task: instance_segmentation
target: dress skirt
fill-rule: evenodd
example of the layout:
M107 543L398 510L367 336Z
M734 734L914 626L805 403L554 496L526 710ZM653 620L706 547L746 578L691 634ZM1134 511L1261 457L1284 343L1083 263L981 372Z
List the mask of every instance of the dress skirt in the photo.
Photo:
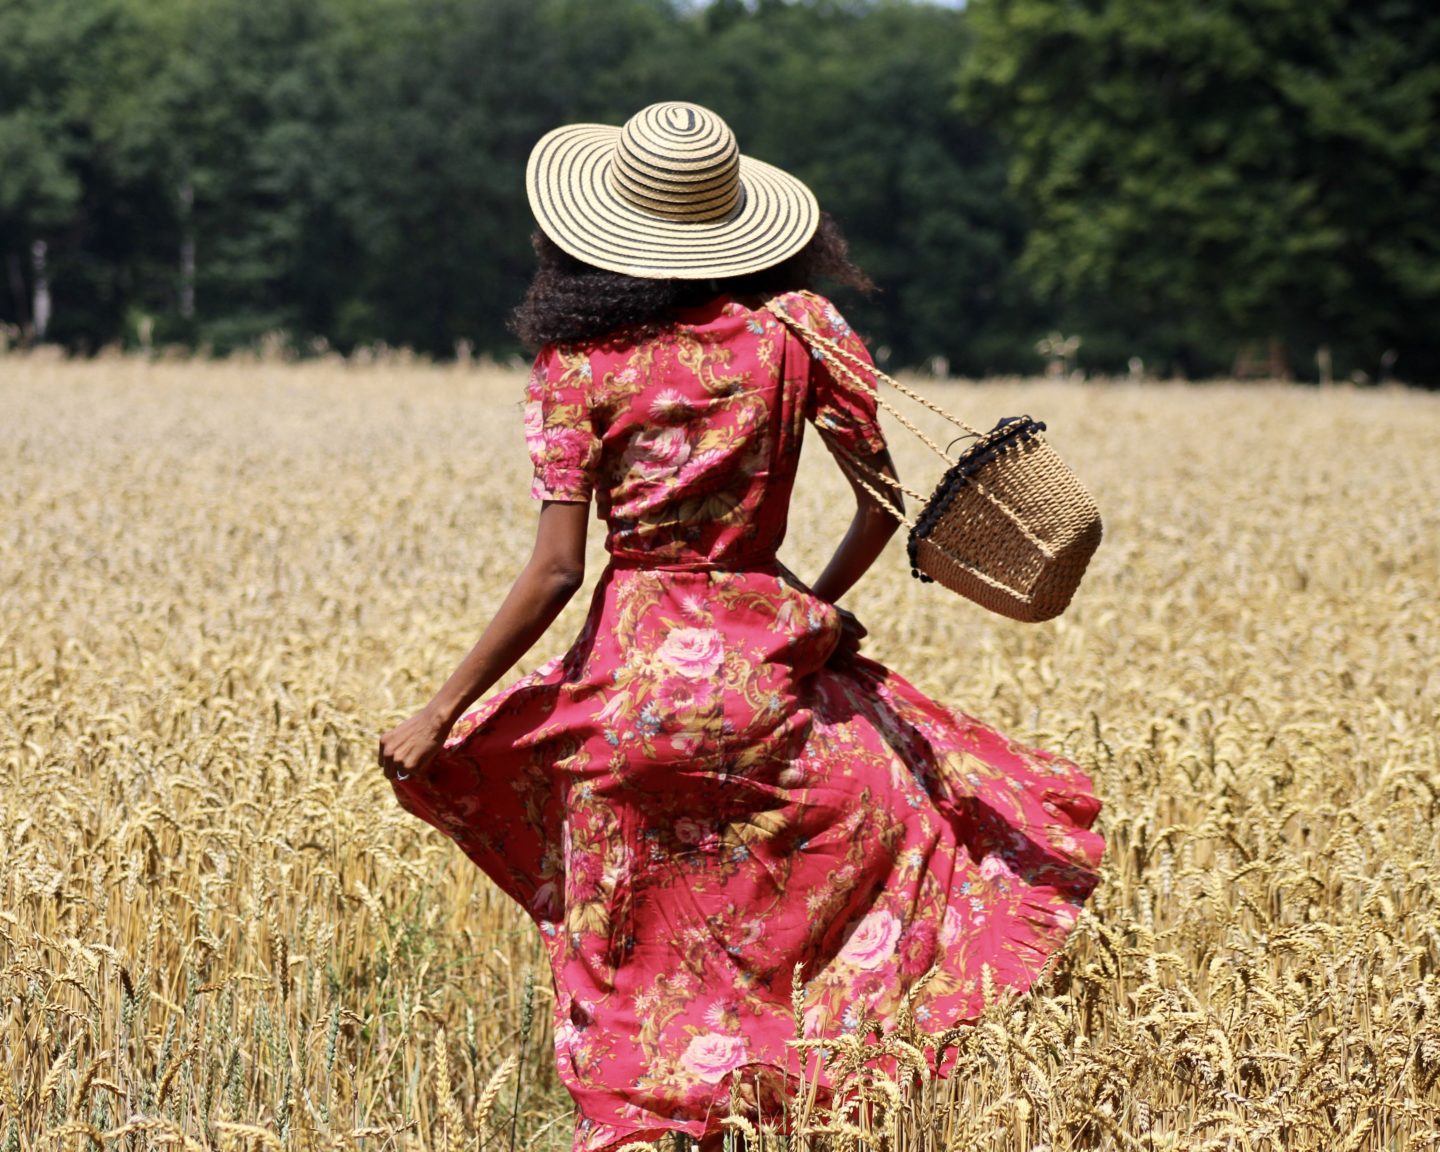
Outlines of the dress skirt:
M838 655L839 614L770 561L743 568L611 565L599 580L583 631L569 652L492 697L462 719L428 772L393 782L399 804L446 834L535 920L548 951L555 987L554 1039L559 1073L577 1105L575 1145L591 1152L680 1130L699 1137L728 1112L732 1078L761 1113L774 1108L804 1064L788 1041L797 1035L791 981L800 979L799 1028L808 1038L841 1035L869 1019L889 1028L908 989L934 966L913 1007L920 1027L936 1032L979 1015L986 966L997 986L1025 990L1069 933L1096 882L1104 841L1091 829L1100 807L1088 776L1067 759L1016 743L978 720L932 701L891 670L861 655Z

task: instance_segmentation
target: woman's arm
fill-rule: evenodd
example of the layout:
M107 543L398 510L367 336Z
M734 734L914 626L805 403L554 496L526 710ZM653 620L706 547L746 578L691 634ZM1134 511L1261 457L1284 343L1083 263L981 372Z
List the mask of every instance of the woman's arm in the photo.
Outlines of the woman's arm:
M872 565L898 527L896 519L877 499L860 484L849 468L842 467L855 495L856 509L849 528L833 556L813 585L812 593L833 604L848 591ZM888 450L884 449L860 460L867 468L896 479L896 471ZM902 494L892 489L887 492L903 512ZM881 484L872 481L872 487L885 492Z
M495 615L469 653L425 708L380 737L379 761L387 777L422 772L438 752L455 721L508 670L539 639L583 583L585 538L589 512L589 503L547 501L542 504L537 534L530 558Z

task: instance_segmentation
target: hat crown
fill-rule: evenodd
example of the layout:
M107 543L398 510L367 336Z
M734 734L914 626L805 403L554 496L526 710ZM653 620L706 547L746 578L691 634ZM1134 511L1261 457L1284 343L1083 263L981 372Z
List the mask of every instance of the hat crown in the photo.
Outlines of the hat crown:
M742 205L743 189L740 178L740 152L733 133L721 118L702 106L681 102L664 102L645 107L624 125L617 140L609 177L613 190L636 208L663 219L681 222L706 222L726 217Z

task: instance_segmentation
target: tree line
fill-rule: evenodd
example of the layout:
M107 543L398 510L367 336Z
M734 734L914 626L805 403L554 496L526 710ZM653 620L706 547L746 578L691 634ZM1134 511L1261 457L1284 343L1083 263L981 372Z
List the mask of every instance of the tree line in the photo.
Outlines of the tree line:
M0 0L0 323L83 352L111 343L181 343L225 353L281 330L299 347L390 343L445 357L461 345L503 356L519 349L506 324L532 268L522 170L532 143L551 126L580 119L617 124L654 99L693 99L724 115L747 153L781 165L810 183L882 290L867 299L836 293L858 327L899 366L942 358L957 373L1032 372L1059 347L1088 369L1202 376L1243 369L1440 382L1440 12L1427 0L1210 0L974 0L964 9L874 0L300 0Z

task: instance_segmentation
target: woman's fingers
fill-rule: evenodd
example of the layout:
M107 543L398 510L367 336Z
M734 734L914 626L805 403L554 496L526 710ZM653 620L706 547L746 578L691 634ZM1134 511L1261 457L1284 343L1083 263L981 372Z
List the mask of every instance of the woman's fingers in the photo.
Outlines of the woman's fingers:
M866 628L851 612L837 606L836 610L838 614L841 626L840 636L831 658L852 656L859 652L862 639L868 634Z
M436 732L432 723L420 714L403 722L380 737L378 756L379 765L388 779L401 779L423 772L431 763L443 744L443 737Z
M392 748L390 743L395 734L393 730L381 737L379 751L379 764L386 778L393 780L404 775L408 775L409 770L403 759L398 753L398 748Z
M868 630L858 619L854 614L843 608L837 608L842 626L842 638L852 641L856 644L868 634Z

